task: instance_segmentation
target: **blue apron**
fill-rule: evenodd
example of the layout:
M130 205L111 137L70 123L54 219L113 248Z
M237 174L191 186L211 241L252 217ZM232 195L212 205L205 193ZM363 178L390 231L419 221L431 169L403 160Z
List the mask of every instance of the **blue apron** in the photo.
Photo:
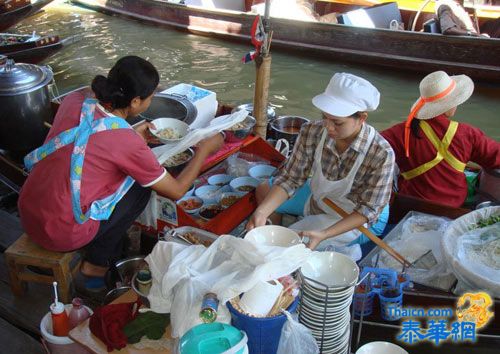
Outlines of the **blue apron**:
M122 118L118 117L105 117L94 121L94 114L97 100L93 99L86 99L83 104L81 112L79 126L66 130L43 145L30 153L24 159L25 167L30 171L36 163L42 160L62 147L72 143L74 144L71 160L70 171L70 181L72 201L72 208L75 219L77 223L82 224L89 219L98 220L108 220L116 205L136 181L128 175L124 181L114 193L102 199L94 201L86 213L82 213L80 201L81 182L86 146L90 135L103 131L115 129L132 129L130 125Z

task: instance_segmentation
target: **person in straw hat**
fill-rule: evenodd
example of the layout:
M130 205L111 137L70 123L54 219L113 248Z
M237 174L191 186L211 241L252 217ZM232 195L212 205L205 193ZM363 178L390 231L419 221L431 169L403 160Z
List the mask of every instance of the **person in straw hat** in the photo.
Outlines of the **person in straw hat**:
M390 143L396 154L396 162L400 170L398 185L400 193L455 207L461 206L467 197L467 184L464 172L467 162L472 161L487 169L495 169L500 167L500 143L488 137L479 129L467 124L451 120L457 111L457 107L469 99L474 89L473 81L466 75L450 76L443 71L437 71L426 76L419 84L420 97L413 105L406 121L398 124L382 132L382 136Z
M301 234L309 238L309 247L314 249L321 243L320 250L331 246L336 249L357 246L358 251L350 254L361 254L358 244L352 244L364 240L355 229L365 223L372 224L372 231L380 235L386 225L388 214L387 205L390 198L394 164L394 153L390 146L375 129L366 123L368 112L376 110L379 104L380 93L371 83L364 79L348 73L336 73L331 79L324 92L313 98L312 103L322 111L322 120L316 121L303 125L291 156L272 182L272 186L266 181L257 188L257 198L258 206L247 225L247 229L263 225L269 216L275 223L276 219L274 212L308 216L290 228L305 231ZM326 196L347 212L349 216L343 219L323 202ZM379 217L384 210L383 217Z

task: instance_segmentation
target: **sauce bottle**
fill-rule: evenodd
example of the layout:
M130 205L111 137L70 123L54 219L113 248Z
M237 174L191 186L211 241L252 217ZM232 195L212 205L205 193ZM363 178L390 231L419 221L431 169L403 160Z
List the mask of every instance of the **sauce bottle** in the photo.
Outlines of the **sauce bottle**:
M90 317L90 313L87 309L83 304L82 300L77 297L72 300L72 308L69 314L69 326L70 330L76 327L85 320Z
M50 305L53 333L56 336L67 336L70 330L69 325L69 321L68 316L66 313L64 304L58 301L57 282L53 282L54 293L55 295L55 299L54 303Z
M217 313L219 301L216 294L212 293L208 293L204 295L202 302L201 310L199 314L200 319L205 323L210 323L214 322L217 318Z

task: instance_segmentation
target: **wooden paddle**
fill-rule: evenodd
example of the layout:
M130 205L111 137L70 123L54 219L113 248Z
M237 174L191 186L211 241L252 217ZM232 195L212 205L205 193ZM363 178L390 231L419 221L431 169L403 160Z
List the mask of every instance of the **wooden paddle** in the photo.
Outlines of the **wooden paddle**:
M386 243L375 235L369 230L363 226L356 228L368 237L368 238L394 258L399 262L406 268L410 267L413 265L408 261L401 255ZM336 212L343 218L348 217L346 216L350 215L337 205L330 199L325 197L323 200L323 202Z

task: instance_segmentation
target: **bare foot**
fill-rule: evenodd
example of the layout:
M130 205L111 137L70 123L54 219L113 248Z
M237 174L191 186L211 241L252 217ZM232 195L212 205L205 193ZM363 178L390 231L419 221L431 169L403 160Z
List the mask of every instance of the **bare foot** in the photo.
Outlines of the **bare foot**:
M86 261L83 261L80 268L81 273L87 276L94 277L104 277L108 270L108 267L97 266Z

